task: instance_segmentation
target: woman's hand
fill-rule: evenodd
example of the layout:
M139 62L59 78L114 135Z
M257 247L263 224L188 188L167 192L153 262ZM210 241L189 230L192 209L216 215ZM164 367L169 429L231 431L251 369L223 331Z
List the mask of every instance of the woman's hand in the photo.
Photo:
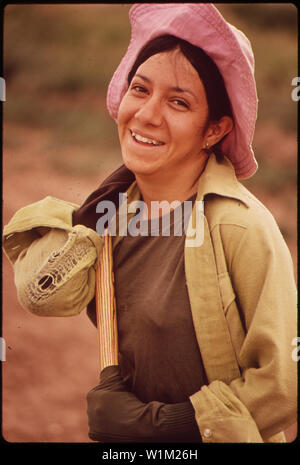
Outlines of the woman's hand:
M89 427L89 437L94 440L102 442L143 442L188 441L187 434L194 439L196 435L198 441L202 442L194 416L194 411L190 402L167 404L155 401L147 403L140 401L133 393L128 391L124 382L121 377L119 366L111 366L105 368L100 375L100 384L91 390L87 395Z

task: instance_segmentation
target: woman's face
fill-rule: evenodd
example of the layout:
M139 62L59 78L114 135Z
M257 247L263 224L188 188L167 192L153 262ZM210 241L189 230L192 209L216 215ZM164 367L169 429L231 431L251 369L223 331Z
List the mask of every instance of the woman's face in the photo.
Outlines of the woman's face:
M196 70L181 52L177 49L172 51L160 53L152 56L140 65L120 105L118 116L118 129L124 164L137 175L142 176L163 173L174 177L189 164L189 168L199 169L199 159L204 156L205 138L204 130L208 116L208 107L204 87Z

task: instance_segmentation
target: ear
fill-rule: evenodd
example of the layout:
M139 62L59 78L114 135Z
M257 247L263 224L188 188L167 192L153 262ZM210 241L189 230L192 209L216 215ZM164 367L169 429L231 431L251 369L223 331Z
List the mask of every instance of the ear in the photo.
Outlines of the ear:
M215 122L211 122L205 136L205 142L206 146L211 147L217 143L233 129L233 121L231 117L227 116L223 116L220 120Z

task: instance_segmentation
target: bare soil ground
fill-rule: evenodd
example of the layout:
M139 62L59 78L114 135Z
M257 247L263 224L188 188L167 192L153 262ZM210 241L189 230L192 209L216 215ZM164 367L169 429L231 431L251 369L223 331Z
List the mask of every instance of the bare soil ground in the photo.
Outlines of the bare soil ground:
M3 262L3 333L6 343L6 361L3 365L3 435L6 440L12 442L89 442L86 409L86 394L98 381L97 332L83 310L80 316L65 318L40 318L23 309L18 302L13 279L12 267L5 256ZM37 161L37 157L47 136L43 132L25 129L23 135L22 157L13 149L7 149L4 154L3 193L3 224L7 223L16 210L28 204L50 195L80 204L101 181L107 173L96 173L88 178L69 176L55 171L45 160Z
M3 336L6 342L6 361L2 363L3 386L3 413L2 432L5 439L10 442L89 442L86 409L86 393L98 383L97 333L84 310L80 316L65 318L49 317L45 318L37 317L22 309L18 302L14 285L12 269L5 256L3 262ZM4 152L3 169L3 224L7 223L17 209L44 197L50 195L80 204L108 173L96 173L91 176L70 176L65 173L57 172L42 154L44 141L48 137L47 132L18 127L18 133L23 142L21 148L7 147ZM291 216L287 207L288 199L294 199L296 194L293 189L292 192L280 193L276 196L261 198L279 221L286 226L288 244L293 255L296 271L296 229L295 216ZM295 436L295 426L287 430L287 437L290 441ZM67 153L62 152L61 156L69 156L72 151Z

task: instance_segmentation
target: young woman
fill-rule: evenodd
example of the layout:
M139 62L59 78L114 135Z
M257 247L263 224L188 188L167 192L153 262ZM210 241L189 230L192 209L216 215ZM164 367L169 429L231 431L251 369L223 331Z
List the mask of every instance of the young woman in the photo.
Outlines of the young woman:
M237 179L252 176L257 167L251 146L257 111L257 102L251 45L243 34L225 21L212 4L139 4L131 8L132 37L129 47L110 84L107 99L108 110L117 123L124 165L111 175L86 201L81 207L49 197L16 213L4 230L4 248L14 267L19 299L25 307L40 315L70 315L78 313L88 305L88 314L96 325L95 299L95 265L103 244L100 234L106 225L114 243L112 252L118 333L119 361L101 370L100 384L87 394L90 438L104 442L241 442L284 441L282 431L296 420L296 365L291 356L291 342L296 334L296 292L290 255L272 215ZM128 206L138 201L142 210L132 223L127 208L125 230L120 229L120 196L126 192ZM167 217L173 227L181 221L181 233L152 228L155 221L160 227ZM114 229L104 210L109 205L115 206L118 228ZM184 206L193 205L192 215L185 216ZM152 206L158 202L162 208L158 214Z

